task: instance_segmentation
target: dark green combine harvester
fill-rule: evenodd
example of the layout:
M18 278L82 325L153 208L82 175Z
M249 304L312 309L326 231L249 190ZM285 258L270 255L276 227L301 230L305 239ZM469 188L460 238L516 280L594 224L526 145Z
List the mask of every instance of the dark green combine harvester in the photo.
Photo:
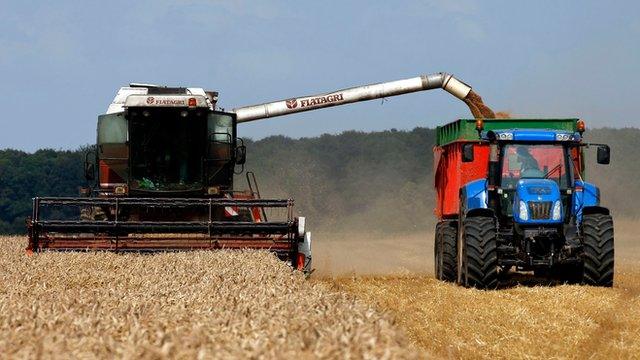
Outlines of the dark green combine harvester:
M75 198L34 198L33 215L28 223L29 251L64 250L157 251L196 249L235 249L246 248L271 250L300 270L310 271L310 235L305 229L305 218L294 216L292 199L262 199L253 173L247 172L248 190L233 190L234 175L244 170L246 150L241 139L237 137L237 114L216 109L217 93L197 89L157 87L146 85L133 85L120 90L106 113L98 118L96 150L86 156L85 175L95 185L82 191L83 196ZM81 214L75 218L66 216L70 213Z

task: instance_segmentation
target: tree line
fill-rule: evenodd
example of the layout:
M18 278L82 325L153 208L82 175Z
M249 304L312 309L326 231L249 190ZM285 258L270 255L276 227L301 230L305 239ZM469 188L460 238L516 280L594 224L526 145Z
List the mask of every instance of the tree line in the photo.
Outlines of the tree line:
M294 139L283 136L272 136L257 141L247 140L248 159L245 169L257 175L263 197L290 197L295 199L298 214L306 216L311 226L316 229L337 230L406 232L431 228L435 221L432 210L434 206L432 149L435 141L435 129L416 128L408 131L357 132L353 131L310 138ZM0 151L0 234L21 234L25 232L24 219L31 214L33 196L76 196L80 186L87 186L82 172L86 146L73 151L40 150L32 153L9 149ZM639 216L640 184L637 178L640 173L640 163L635 158L635 141L640 135L640 129L597 129L586 132L587 141L609 143L612 149L612 163L608 167L595 164L595 149L587 149L587 179L600 186L604 205L612 207L615 216L634 217ZM236 177L237 188L246 188L244 174Z

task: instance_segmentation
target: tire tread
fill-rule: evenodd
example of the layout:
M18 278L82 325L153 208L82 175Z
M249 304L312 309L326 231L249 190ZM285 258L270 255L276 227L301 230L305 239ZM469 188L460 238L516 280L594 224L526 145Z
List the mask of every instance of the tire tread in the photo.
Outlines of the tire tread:
M435 259L436 263L436 277L440 280L448 282L454 282L457 278L457 232L455 226L455 222L447 221L439 222L436 228L436 241L435 252L439 251L442 258L442 269L438 269L437 255Z
M583 216L582 226L583 238L584 262L583 283L588 285L608 287L613 286L614 270L614 234L613 221L611 215L601 214L589 214Z
M493 218L485 216L479 216L467 218L463 221L466 248L464 257L466 272L466 277L463 279L466 286L484 289L495 289L498 285L498 263L496 233L496 226Z

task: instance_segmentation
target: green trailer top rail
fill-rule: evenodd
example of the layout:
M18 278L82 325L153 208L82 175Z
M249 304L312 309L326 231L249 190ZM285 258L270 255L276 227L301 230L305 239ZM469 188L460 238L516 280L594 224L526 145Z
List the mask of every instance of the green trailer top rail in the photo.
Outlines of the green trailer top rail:
M484 130L527 129L538 129L565 130L574 132L577 130L576 126L578 119L573 118L571 119L483 119L484 123ZM460 119L436 128L437 140L436 145L441 146L455 141L476 140L480 139L476 130L475 119Z

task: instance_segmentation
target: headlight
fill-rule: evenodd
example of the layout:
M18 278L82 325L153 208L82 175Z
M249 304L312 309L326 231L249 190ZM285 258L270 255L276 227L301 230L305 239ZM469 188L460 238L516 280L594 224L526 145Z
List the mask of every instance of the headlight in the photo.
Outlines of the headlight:
M499 139L502 140L513 140L513 133L509 133L505 132L499 134Z
M305 217L299 217L298 220L298 236L300 237L304 237L305 235L305 229L306 221Z
M556 134L556 141L567 141L571 139L571 135L569 134Z
M519 204L519 218L522 220L526 221L529 219L527 207L525 202L524 201L520 201Z
M558 199L554 204L552 212L552 220L560 220L561 218L562 206L560 201Z

